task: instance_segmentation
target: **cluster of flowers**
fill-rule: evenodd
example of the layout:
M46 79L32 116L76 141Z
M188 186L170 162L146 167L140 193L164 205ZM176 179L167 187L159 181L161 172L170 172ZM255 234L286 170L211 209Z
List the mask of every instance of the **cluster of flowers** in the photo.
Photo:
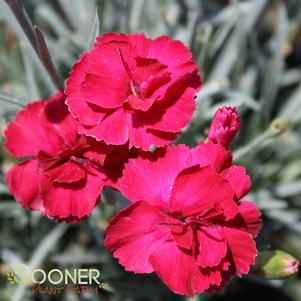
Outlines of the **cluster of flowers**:
M217 290L234 274L241 275L248 273L257 253L253 238L258 234L261 224L260 213L253 203L241 200L250 190L251 183L244 167L233 164L229 147L240 126L239 116L235 108L225 107L217 111L211 124L207 141L201 141L197 147L189 148L184 145L170 145L176 138L181 129L189 123L196 106L195 96L201 86L198 68L187 48L179 41L175 41L166 36L152 40L139 33L130 35L109 33L97 38L93 49L83 54L75 65L66 83L66 89L45 100L29 103L25 109L19 111L5 131L7 148L14 157L26 159L11 168L6 177L8 187L19 203L24 207L39 211L52 219L70 222L76 222L90 214L100 200L100 194L103 188L108 186L120 191L132 203L111 219L106 231L105 245L128 271L139 273L157 273L172 291L191 296L195 293ZM154 152L149 151L151 146L157 146Z

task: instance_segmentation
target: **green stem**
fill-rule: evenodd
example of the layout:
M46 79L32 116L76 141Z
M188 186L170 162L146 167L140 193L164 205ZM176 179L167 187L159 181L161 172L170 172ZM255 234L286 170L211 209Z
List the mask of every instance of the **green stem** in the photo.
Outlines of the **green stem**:
M0 91L0 100L2 101L16 105L22 108L26 107L25 106L24 103L21 102L18 98L13 95Z
M258 136L253 140L251 142L235 151L233 154L234 161L240 160L243 157L255 151L262 143L272 139L269 134L267 130L260 135Z
M5 0L10 9L14 15L20 26L26 35L29 41L40 60L42 64L45 68L51 80L58 90L63 89L63 85L59 76L55 69L51 59L49 53L44 37L41 31L37 27L33 28L27 16L24 11L21 1L17 0Z

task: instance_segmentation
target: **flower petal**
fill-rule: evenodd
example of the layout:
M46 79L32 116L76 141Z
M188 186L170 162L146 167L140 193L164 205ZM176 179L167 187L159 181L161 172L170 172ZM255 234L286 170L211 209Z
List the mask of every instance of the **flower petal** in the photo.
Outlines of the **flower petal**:
M251 181L250 176L246 174L246 168L241 166L232 165L226 169L221 172L221 174L230 184L235 192L237 198L240 199L244 196L250 191L251 185Z
M103 165L108 156L108 155L112 153L116 147L108 145L107 145L103 142L97 141L94 139L89 137L88 143L91 145L87 147L82 154L82 157L87 158L93 161L93 162L97 162L98 164Z
M210 276L211 284L209 288L205 291L209 293L214 292L220 292L224 287L227 281L228 282L230 279L232 275L233 277L233 270L232 272L230 268L229 270L229 262L225 260L225 264L222 264L227 268L219 269L213 268L213 270L208 272Z
M40 196L40 180L38 162L37 160L27 160L14 166L7 172L6 176L6 180L9 190L18 202L24 207L39 211L44 212L43 202Z
M86 127L82 125L79 125L79 133L89 136L93 137L97 140L103 140L107 144L111 144L118 145L125 144L128 140L129 136L128 131L128 114L121 109L119 109L107 114L105 118L97 125L92 127Z
M135 148L132 148L130 151L127 143L126 145L114 146L112 151L108 154L107 153L104 163L103 168L102 168L105 176L104 181L105 181L105 185L113 188L117 190L121 190L119 188L119 180L121 179L123 170L126 162L127 163L129 159L129 158L133 158L137 156L137 152Z
M41 112L44 108L47 102L45 101L39 101L27 104L26 108L19 111L14 120L8 126L4 134L7 140L5 145L12 155L19 158L29 156L36 156L41 150L50 154L54 154L60 150L62 142L62 138L56 133L49 123L47 124L41 122Z
M149 109L153 104L155 100L154 98L143 99L143 98L137 96L129 95L125 101L131 109L145 111L149 110Z
M161 247L154 251L149 260L155 271L169 288L174 292L178 294L184 294L192 297L196 293L201 293L209 287L210 283L210 279L201 273L200 268L196 264L192 255L187 251L178 247L178 245L173 241L171 240L164 243Z
M132 46L135 50L137 54L138 57L148 57L148 54L149 48L152 42L152 40L148 38L143 34L139 33L138 34L134 33L136 34L130 34L129 33L128 38Z
M187 88L184 92L173 93L168 99L164 99L164 101L158 101L152 106L150 110L146 112L141 114L141 118L145 127L150 129L173 132L177 133L185 126L188 124L191 119L196 106L195 95L195 90L191 88Z
M118 42L123 43L128 41L127 35L126 35L123 33L107 32L102 35L97 37L95 42L94 45L95 48L100 46L104 44L105 43L113 43L117 44Z
M149 53L149 58L156 58L160 62L168 66L172 75L175 79L188 73L194 74L198 69L196 64L192 62L192 54L182 42L178 40L171 40L169 36L162 36L153 40L150 46Z
M122 193L132 202L136 202L142 200L154 206L158 206L160 208L166 208L171 193L172 187L177 176L186 165L186 160L185 160L189 153L189 148L183 145L177 146L170 146L165 149L159 149L150 155L150 160L144 158L131 159L128 164L127 164L123 173L123 177L120 181L120 188Z
M108 66L106 70L102 65L98 67L103 71L102 75L98 75L89 73L86 77L84 82L81 85L81 92L84 98L89 102L106 109L117 108L121 107L124 101L130 93L129 88L129 80L125 75L121 76L112 72L108 73L108 70L114 70L114 68Z
M51 182L44 176L41 182L41 196L44 201L45 213L49 218L67 219L71 217L74 217L78 219L84 218L85 216L90 215L99 200L99 196L104 185L100 179L101 175L95 170L94 173L87 171L86 178L78 182L66 184L58 184Z
M114 257L119 259L119 263L123 265L127 271L131 271L137 273L150 273L154 271L148 260L149 256L163 244L166 240L172 238L169 229L165 224L169 222L171 219L164 215L156 208L151 206L144 202L136 202L120 212L111 220L106 232L106 237L105 242L106 248L114 254Z
M224 227L223 228L227 241L229 254L231 261L232 269L234 269L234 273L241 277L243 274L247 274L250 270L250 266L254 264L257 253L256 245L252 238L251 234L245 232L234 228Z
M66 87L65 92L67 96L66 103L72 115L85 125L90 126L98 124L104 117L107 113L107 110L92 104L88 104L81 93L81 83L85 80L86 72L89 68L90 64L86 53L81 56L78 62L74 65L69 77L66 81Z
M108 41L102 44L98 41L95 46L87 55L90 63L89 68L86 72L85 80L81 84L81 92L84 98L89 102L97 105L103 108L116 108L121 107L124 101L131 92L130 87L130 83L132 75L133 66L135 66L134 58L136 55L134 50L125 35L120 35L123 41Z
M183 223L181 224L179 220L178 223L175 222L169 226L173 235L173 238L179 247L181 247L190 250L194 247L194 239L193 232L191 228L192 227L183 227Z
M193 165L199 164L202 167L210 165L219 173L228 167L232 166L232 154L220 145L214 144L210 141L207 142L201 141L199 145L191 151L191 155L189 159L191 160L190 164Z
M58 135L63 139L64 143L71 146L76 138L77 134L77 125L76 121L72 116L68 110L68 108L65 102L65 96L63 92L59 90L59 92L47 100L47 101L41 115L41 122L55 130Z
M220 211L219 210L222 212L222 216L225 221L231 220L232 219L239 213L239 209L238 205L236 201L232 199L224 199L217 204L215 206L216 211Z
M138 127L134 127L132 126L129 131L130 139L130 147L134 147L139 148L145 151L149 151L150 147L154 145L158 147L162 147L176 140L178 133L167 132L156 130L146 129L142 126Z
M208 292L212 286L213 286L217 288L221 288L224 286L223 279L225 278L224 275L225 272L229 271L230 264L228 260L225 258L223 258L219 264L217 266L213 267L201 268L202 273L208 277L209 277L210 281L210 286L208 290L205 291Z
M71 161L67 161L67 162L52 167L48 170L44 170L44 173L50 180L51 181L59 183L70 183L79 181L85 178L87 172L76 163Z
M239 214L232 220L227 223L230 227L232 227L243 230L249 233L255 238L258 234L260 230L262 223L261 217L261 213L258 209L254 203L247 201L243 201L239 203Z
M198 244L196 252L196 263L204 268L209 267L213 267L219 265L224 257L226 256L227 249L227 245L224 233L220 226L210 226L206 227L201 225L197 232L197 236Z
M202 168L198 166L195 166L184 170L178 175L173 186L171 196L169 203L169 212L180 212L184 217L202 213L203 214L208 211L213 209L215 204L224 199L232 199L234 193L230 185L218 174L209 166Z

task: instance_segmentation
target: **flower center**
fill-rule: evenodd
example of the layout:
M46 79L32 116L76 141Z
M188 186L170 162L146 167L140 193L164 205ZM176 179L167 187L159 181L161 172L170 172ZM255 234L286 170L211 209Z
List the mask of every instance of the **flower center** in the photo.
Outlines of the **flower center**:
M179 212L172 213L166 212L161 212L174 219L178 220L178 222L172 223L168 223L164 224L167 226L176 227L182 227L186 228L190 227L194 230L198 228L200 226L211 226L217 223L222 212L222 211L215 207L215 206L211 206L213 207L208 208L201 213L188 216L184 216Z
M135 81L133 77L129 67L123 56L122 52L120 48L118 48L118 50L122 63L127 74L129 78L130 82L130 88L133 96L137 96L140 97L142 96L142 92L140 87L139 86Z
M69 160L74 162L80 165L82 165L87 164L92 162L92 160L90 159L85 159L87 158L78 157L73 155L71 156L70 156Z

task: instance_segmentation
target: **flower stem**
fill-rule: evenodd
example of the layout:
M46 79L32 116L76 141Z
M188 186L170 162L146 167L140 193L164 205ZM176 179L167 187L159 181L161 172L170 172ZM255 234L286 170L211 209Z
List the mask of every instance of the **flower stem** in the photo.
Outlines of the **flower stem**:
M48 49L43 35L41 31L37 27L33 28L25 13L20 0L5 0L25 34L40 60L42 64L45 68L51 80L57 89L62 89L63 85L59 76L54 66L50 57Z
M26 107L25 106L18 98L13 95L0 91L0 100L2 101L16 105L22 108Z
M256 149L264 142L265 142L268 140L272 139L267 131L264 132L253 140L248 144L240 148L233 153L234 162L235 161L239 160L243 157L254 151Z

